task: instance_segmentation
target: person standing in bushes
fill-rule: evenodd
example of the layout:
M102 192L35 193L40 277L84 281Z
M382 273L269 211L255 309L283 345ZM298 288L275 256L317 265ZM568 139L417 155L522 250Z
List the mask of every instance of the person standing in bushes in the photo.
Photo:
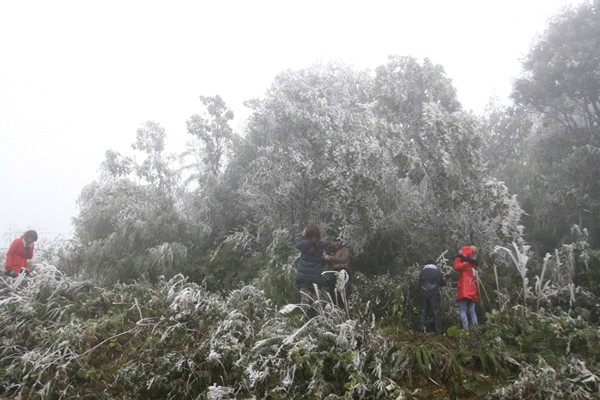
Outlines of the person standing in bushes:
M344 271L350 278L350 269L349 265L350 257L350 249L343 244L342 240L338 237L332 241L334 253L333 255L324 254L325 260L331 262L331 267L333 271L338 272ZM336 281L334 281L328 289L331 296L337 306L341 308L345 308L345 304L341 294L335 290ZM347 294L349 280L345 287Z
M456 299L459 306L459 314L462 326L465 331L469 332L469 320L472 327L478 327L478 322L475 309L475 305L479 300L478 293L478 289L475 276L475 271L478 264L475 258L475 254L478 249L474 246L463 246L458 253L454 261L454 269L460 273L457 285L457 294Z
M21 237L14 240L8 250L5 263L5 274L11 276L16 277L22 272L28 275L30 272L30 267L27 261L28 260L32 259L34 251L34 244L38 238L38 233L34 230L27 230Z
M318 289L323 283L323 275L322 277L324 259L323 255L325 251L325 245L320 239L320 232L318 226L312 225L309 227L304 227L300 236L296 241L296 248L301 251L298 263L298 268L296 280L296 286L300 291L303 304L307 303L309 298L317 294L314 285L316 284Z
M428 314L431 312L433 319L433 331L437 333L441 331L440 313L441 305L441 288L447 284L447 280L433 260L426 260L419 275L420 299L419 328L420 332L426 333L426 329Z

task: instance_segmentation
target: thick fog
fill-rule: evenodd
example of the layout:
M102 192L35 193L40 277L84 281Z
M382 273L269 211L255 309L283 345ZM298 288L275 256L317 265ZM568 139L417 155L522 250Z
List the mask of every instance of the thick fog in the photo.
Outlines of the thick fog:
M178 149L186 139L186 120L200 108L199 95L221 95L236 114L235 126L241 130L247 112L242 101L262 96L277 73L337 59L365 70L383 64L389 55L407 55L441 64L457 89L463 108L479 113L492 96L507 100L513 78L520 72L519 61L550 16L572 1L563 0L486 2L473 1L443 2L342 1L287 3L272 1L240 1L211 3L192 1L151 3L143 1L107 1L99 3L60 1L3 2L0 7L0 136L3 152L0 162L0 186L4 189L0 201L0 231L4 244L27 228L34 228L47 238L72 235L71 218L77 213L76 200L82 188L96 178L106 149L128 152L138 126L149 119L166 127L169 148Z

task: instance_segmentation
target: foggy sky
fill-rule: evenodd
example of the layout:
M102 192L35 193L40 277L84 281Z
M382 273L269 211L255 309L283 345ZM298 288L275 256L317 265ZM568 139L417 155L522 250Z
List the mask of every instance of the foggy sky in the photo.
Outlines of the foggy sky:
M562 6L579 2L566 0L504 1L434 1L424 2L378 1L311 1L295 2L269 1L106 1L100 2L26 0L0 3L0 138L3 150L0 159L0 223L1 247L30 227L49 238L72 235L71 217L77 214L76 201L81 189L96 178L106 150L112 149L128 155L138 127L149 119L166 127L169 150L179 150L186 139L186 119L200 111L199 95L221 95L236 114L235 126L240 129L247 112L241 102L262 96L276 74L284 70L305 68L337 59L361 69L373 69L385 63L389 54L428 58L445 68L447 76L452 79L464 108L479 113L493 95L505 102L510 91L511 81L520 71L519 60L526 54L534 37L545 29L547 18L559 11Z

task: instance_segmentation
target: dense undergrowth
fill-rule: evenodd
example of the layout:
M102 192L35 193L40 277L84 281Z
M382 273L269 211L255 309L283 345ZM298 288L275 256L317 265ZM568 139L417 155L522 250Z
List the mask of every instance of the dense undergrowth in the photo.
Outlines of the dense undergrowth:
M106 289L65 277L54 267L40 263L32 276L15 279L2 278L0 282L0 394L3 398L36 399L334 399L508 399L517 398L534 399L563 398L592 399L600 397L600 347L598 326L572 312L540 310L534 312L522 306L514 306L487 314L481 327L467 335L452 324L444 335L422 335L412 330L395 303L404 302L399 296L382 297L388 314L383 315L373 302L357 303L358 296L350 296L349 316L325 299L303 307L296 304L277 306L265 293L265 281L245 286L224 295L215 293L178 275L168 281L119 285ZM370 291L374 300L390 288L373 281ZM369 278L363 277L362 285L369 284Z

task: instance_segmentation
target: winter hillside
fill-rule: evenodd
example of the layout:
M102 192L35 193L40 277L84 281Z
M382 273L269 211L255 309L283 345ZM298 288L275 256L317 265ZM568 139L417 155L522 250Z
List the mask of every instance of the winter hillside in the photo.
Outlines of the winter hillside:
M358 70L341 62L280 72L262 97L246 101L250 112L241 132L232 129L233 113L221 95L200 96L199 111L187 120L188 144L179 155L166 152L167 131L156 121L146 121L136 132L129 153L108 149L97 178L80 191L73 240L36 241L31 276L0 276L0 398L17 399L600 399L600 95L600 4L595 0L559 12L532 45L514 82L511 105L491 103L483 116L464 111L450 77L431 60L395 55L374 70ZM350 278L325 271L325 282L346 297L346 307L336 308L325 291L301 306L297 280L299 252L294 243L304 227L316 225L329 257L336 238L349 247ZM442 290L441 334L419 333L419 272L430 259L450 281ZM477 246L476 259L470 259L468 285L478 287L478 328L463 332L457 312L458 273L453 268L459 248Z
M406 311L393 311L400 301L389 294L400 282L364 278L361 282L371 294L374 302L358 303L358 295L351 296L350 318L325 298L304 309L293 303L278 307L256 285L248 285L224 294L215 293L178 275L167 281L114 286L108 290L66 277L51 265L39 264L32 277L15 280L2 279L0 292L2 345L0 382L3 398L78 399L249 399L253 398L292 399L312 398L431 399L598 398L600 387L598 326L575 312L528 308L521 305L512 305L488 314L480 329L468 335L451 325L445 335L422 335L399 323Z

